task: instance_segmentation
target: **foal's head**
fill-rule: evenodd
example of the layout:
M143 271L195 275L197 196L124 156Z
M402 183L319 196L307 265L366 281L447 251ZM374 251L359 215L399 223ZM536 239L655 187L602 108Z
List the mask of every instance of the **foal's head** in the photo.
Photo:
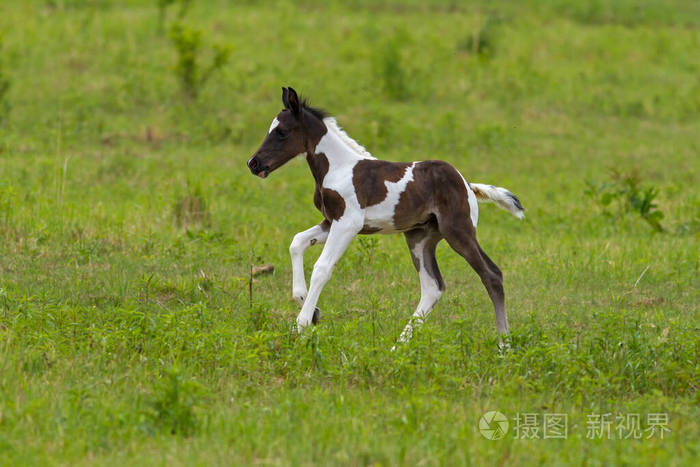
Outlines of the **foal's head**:
M260 147L248 161L248 166L252 173L263 178L296 156L307 153L313 153L320 140L327 130L323 122L324 112L307 106L299 97L293 88L283 88L282 100L285 108L276 116L271 125L268 134Z

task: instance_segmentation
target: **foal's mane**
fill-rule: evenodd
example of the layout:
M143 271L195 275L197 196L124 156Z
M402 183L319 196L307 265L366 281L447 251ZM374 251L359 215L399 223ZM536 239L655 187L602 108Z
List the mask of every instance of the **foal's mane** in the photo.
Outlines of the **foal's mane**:
M326 126L330 131L334 133L345 143L354 151L360 155L365 157L374 159L374 157L361 145L356 141L349 136L339 125L334 117L326 117L323 121Z
M301 97L302 107L308 111L317 118L321 120L329 116L329 113L325 110L321 108L311 106L308 98Z

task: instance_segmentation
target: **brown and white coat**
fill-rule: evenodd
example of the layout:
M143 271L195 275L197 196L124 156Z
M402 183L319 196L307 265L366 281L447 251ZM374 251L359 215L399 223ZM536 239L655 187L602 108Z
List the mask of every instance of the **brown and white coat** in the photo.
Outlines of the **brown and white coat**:
M477 200L494 202L519 218L523 218L523 209L517 198L504 188L467 182L457 170L446 162L435 160L406 163L400 163L377 160L343 131L333 118L301 101L292 88L283 88L283 103L285 107L275 118L261 147L248 161L248 166L254 174L264 178L271 172L298 155L305 155L316 184L314 203L325 219L321 223L295 235L290 247L293 273L293 296L302 306L297 322L300 331L318 318L317 302L323 287L329 279L334 267L356 234L389 233L404 233L414 265L419 274L421 289L421 298L412 320L404 329L399 338L402 343L410 339L415 325L421 324L440 297L445 287L435 256L436 245L443 239L473 267L480 277L494 305L498 333L505 336L508 331L501 271L482 250L476 239L478 216ZM303 255L309 246L324 243L325 247L314 267L308 290L304 276Z

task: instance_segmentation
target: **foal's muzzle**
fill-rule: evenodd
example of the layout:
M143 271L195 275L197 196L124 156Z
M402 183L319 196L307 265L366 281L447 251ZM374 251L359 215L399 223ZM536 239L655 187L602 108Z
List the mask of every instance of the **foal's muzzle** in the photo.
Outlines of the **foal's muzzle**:
M257 156L253 156L248 162L247 164L250 170L253 174L262 178L266 178L269 174L270 170L269 166L261 164L258 159Z

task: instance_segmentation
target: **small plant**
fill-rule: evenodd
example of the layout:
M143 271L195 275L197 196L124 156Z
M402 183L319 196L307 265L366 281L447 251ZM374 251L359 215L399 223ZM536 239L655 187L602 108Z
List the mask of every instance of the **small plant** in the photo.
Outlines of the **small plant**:
M0 123L2 123L5 118L5 116L9 113L10 107L9 101L7 101L6 97L10 87L10 82L9 78L5 74L3 63L2 55L3 43L3 38L0 33Z
M192 3L192 0L157 0L158 4L159 14L159 31L163 31L168 9L174 4L178 3L180 7L177 13L177 18L182 21Z
M404 69L401 62L400 49L397 41L390 41L385 44L380 57L379 64L379 73L382 80L383 88L385 93L392 98L399 100L405 98L407 93L407 88Z
M617 218L628 212L637 212L655 231L660 232L664 231L660 221L665 217L654 202L658 194L658 189L652 186L642 188L640 178L637 172L622 173L614 169L611 172L611 181L598 184L588 181L585 193L597 201L603 208L605 215L615 216L606 209L610 206L617 205Z
M321 371L324 367L324 359L323 355L320 350L321 340L319 334L318 328L314 327L311 332L311 334L306 342L307 349L308 349L311 362L314 368Z
M153 397L151 404L153 410L150 414L154 423L171 434L189 436L195 433L200 426L194 410L202 402L202 387L194 381L183 379L178 369L166 370L164 379L155 386Z
M0 226L9 226L13 216L13 212L16 200L16 194L12 185L0 185Z
M362 255L362 259L368 263L372 261L375 252L379 244L379 240L374 236L362 236L357 238Z
M485 58L494 56L497 32L497 26L501 21L498 17L490 16L481 28L475 31L458 45L459 49L466 51Z
M201 89L213 74L225 66L230 57L231 49L229 45L214 45L211 63L208 67L202 69L200 63L201 59L200 55L202 42L202 32L175 23L170 30L169 37L177 52L178 56L175 72L180 82L185 95L192 99L196 98Z
M253 333L266 330L269 326L269 319L265 307L259 306L250 306L246 312L246 320L247 328L250 333Z
M188 184L187 193L176 202L173 208L175 223L180 227L186 227L193 224L208 224L210 220L210 215L206 201L199 186L192 187Z

